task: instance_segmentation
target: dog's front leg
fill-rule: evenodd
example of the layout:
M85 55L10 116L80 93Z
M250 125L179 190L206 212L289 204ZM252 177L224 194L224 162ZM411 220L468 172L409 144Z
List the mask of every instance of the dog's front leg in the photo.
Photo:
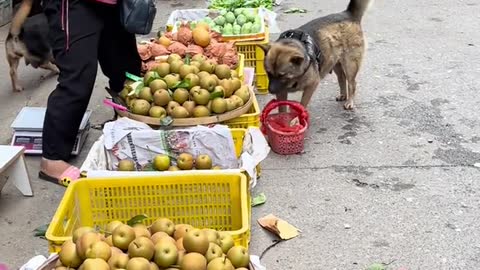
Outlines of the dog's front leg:
M286 101L288 98L288 93L285 89L285 91L282 91L276 94L276 99L279 101ZM280 106L279 108L279 112L287 112L287 106Z
M314 93L319 84L320 80L316 78L316 79L306 86L305 87L302 96L301 101L302 107L303 105L306 109L307 108Z
M307 108L310 101L314 92L316 87L309 87L305 89L302 95L301 102L302 106L305 106L303 107Z
M10 76L13 89L13 91L15 91L20 92L24 90L22 86L19 84L18 79L17 71L20 59L15 57L8 56L8 61L10 68Z

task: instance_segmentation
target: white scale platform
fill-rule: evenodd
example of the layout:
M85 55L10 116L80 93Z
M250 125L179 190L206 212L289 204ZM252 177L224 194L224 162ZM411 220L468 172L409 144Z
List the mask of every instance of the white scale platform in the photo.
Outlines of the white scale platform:
M14 132L11 144L13 146L21 146L25 147L25 154L42 154L42 136L43 124L46 111L46 108L42 107L24 107L19 113L11 126ZM72 155L78 155L80 152L85 142L90 130L90 118L92 111L88 110L85 114L82 120L72 153Z

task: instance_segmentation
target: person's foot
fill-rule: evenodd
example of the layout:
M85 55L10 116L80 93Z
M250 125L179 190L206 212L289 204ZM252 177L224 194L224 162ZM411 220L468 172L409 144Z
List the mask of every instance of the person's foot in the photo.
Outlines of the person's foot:
M79 169L71 165L64 161L60 160L49 160L42 157L40 169L39 176L42 179L60 184L66 186L71 182L76 180L80 177L80 173Z

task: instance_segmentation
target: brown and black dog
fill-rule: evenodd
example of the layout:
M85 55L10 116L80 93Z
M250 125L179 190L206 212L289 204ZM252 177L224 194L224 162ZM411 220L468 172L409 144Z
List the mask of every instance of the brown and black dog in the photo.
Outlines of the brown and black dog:
M5 42L6 55L10 68L10 74L13 91L22 91L23 87L19 84L17 71L20 60L23 56L25 60L26 65L31 65L35 68L41 68L49 70L55 73L59 72L58 68L53 62L53 57L48 40L48 23L45 16L42 12L41 7L41 1L35 0L23 0L13 18L10 27L9 33Z
M261 46L265 52L264 64L269 78L269 92L276 95L278 100L287 100L289 92L302 91L301 105L307 107L321 79L333 71L337 76L341 92L336 101L345 101L344 108L348 110L353 109L356 90L356 78L362 63L365 52L366 42L362 31L361 20L368 7L373 0L351 0L345 11L321 17L311 21L296 29L283 32L275 42Z

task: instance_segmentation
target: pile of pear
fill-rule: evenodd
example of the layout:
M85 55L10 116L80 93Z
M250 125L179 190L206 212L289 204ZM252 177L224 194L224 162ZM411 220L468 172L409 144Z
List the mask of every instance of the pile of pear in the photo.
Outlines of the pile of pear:
M77 269L84 270L201 270L245 270L249 269L250 256L248 250L244 246L235 245L233 237L228 232L218 231L211 229L199 229L187 224L174 224L169 218L159 218L149 226L140 223L130 226L117 220L107 224L105 229L100 232L90 227L80 227L73 232L73 237L62 245L55 270Z
M144 167L144 169L148 168L154 171L169 171L192 170L219 170L223 169L219 166L213 166L213 162L211 157L207 154L201 154L194 158L193 154L187 153L181 153L176 159L176 163L173 163L169 155L161 154L156 155L151 162ZM119 161L117 167L117 171L137 171L135 162L131 159L126 158Z
M218 64L201 54L183 58L177 54L172 54L167 57L161 59L158 64L145 74L142 82L127 81L120 95L126 103L130 112L134 114L162 119L169 116L175 119L182 118L196 118L222 114L244 106L250 98L250 90L242 81L235 70L224 64Z

